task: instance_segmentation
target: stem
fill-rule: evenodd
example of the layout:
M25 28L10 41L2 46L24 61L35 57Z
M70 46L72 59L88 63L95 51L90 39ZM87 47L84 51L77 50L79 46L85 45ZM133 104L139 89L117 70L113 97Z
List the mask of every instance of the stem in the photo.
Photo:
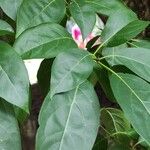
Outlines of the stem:
M118 77L120 78L116 72L115 72L111 69L102 63L100 62L97 63L102 66L104 68L110 72L114 74ZM122 78L121 77L121 79L122 79Z
M96 55L98 51L102 48L105 43L102 43L96 50L94 53L94 55Z
M104 59L112 57L112 55L107 55L109 56L104 56L100 58L96 58L96 56L94 60L99 61L100 61ZM95 55L94 54L94 56L95 56Z
M136 143L135 142L135 146L134 144L132 148L135 150L136 148L141 142L140 141Z
M140 48L138 46L130 42L127 42L128 44L133 46L137 48Z
M131 41L135 42L139 42L139 39L131 39Z
M137 98L138 98L137 94L133 91L133 88L132 90L130 86L129 88L129 86L117 73L102 63L100 62L97 63L100 65L110 72L115 75L128 87Z
M102 63L100 62L97 63L100 65L110 72L115 75L128 87L137 98L139 98L135 92L134 92L132 88L131 90L131 88L119 75L114 71Z
M114 71L102 63L100 62L97 63L113 74L117 76L115 77L118 77L122 82L123 83L128 87L131 92L132 93L133 93L136 98L141 102L144 107L145 107L145 106L142 101L141 99L135 92L126 82L125 80Z
M69 4L68 0L65 0L65 2L68 6Z

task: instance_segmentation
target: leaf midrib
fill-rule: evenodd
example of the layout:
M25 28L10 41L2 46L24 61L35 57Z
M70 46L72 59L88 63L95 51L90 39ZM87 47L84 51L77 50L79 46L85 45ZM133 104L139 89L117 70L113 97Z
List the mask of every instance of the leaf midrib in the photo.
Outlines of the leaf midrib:
M30 23L31 25L33 21L42 14L45 10L45 8L46 10L48 6L49 7L52 3L56 1L57 0L52 0L52 1L47 4L47 5L43 7L41 11L36 15L32 18L34 19L31 19L29 23L28 22L27 27L30 26Z
M12 82L13 83L3 68L2 68L2 66L0 65L0 71L2 71L5 75L14 89L14 90L19 99L22 99L22 97L19 94ZM13 102L14 105L16 105L16 103ZM19 107L21 107L21 105L19 105ZM17 104L18 107L18 104ZM23 106L23 105L22 106Z
M110 113L106 108L105 111L109 114L112 119L114 126L114 127L117 133L118 131L115 121L116 123L115 118L114 120L112 113L111 115L111 111Z
M72 104L71 104L68 116L65 127L62 137L60 144L59 149L60 150L62 149L63 143L65 136L65 134L67 131L68 126L71 114L73 107L74 103L75 104L77 93L79 88L79 84L76 88L73 98Z
M100 4L95 2L92 2L88 0L85 1L88 3L92 3L101 7L103 7L109 10L112 10L110 8L105 5Z
M150 66L146 64L143 63L143 62L133 59L129 57L118 55L115 54L111 55L107 55L106 58L112 57L114 62L115 56L117 59L117 57L124 58L128 60L131 60L141 64L150 68ZM112 63L114 64L116 63Z
M120 79L120 82L122 82L128 87L126 88L130 88L129 89L134 96L139 100L148 114L150 115L150 113L145 106L144 102L142 100L130 86L129 84L128 86L128 84L124 79L111 69L100 62L99 61L99 65L101 65L106 69L113 73L114 75Z
M120 82L122 81L130 90L132 95L133 94L138 100L139 100L147 112L148 112L148 113L150 117L150 113L148 109L147 111L147 107L146 109L144 102L142 100L137 94L130 86L129 84L128 86L128 84L122 77L117 74L118 78L119 76Z
M50 39L53 39L45 43L43 43L37 46L35 46L30 49L29 49L20 55L23 55L31 51L36 48L41 47L39 46L45 45L58 40L62 40L67 39L73 41L71 37L64 37L60 38L54 38L56 39L52 38Z
M83 22L84 19L82 11L78 3L74 0L73 0L74 2L77 6L78 7L81 14L82 20L81 18L82 24L83 26L84 24L84 20Z
M63 81L68 75L69 74L73 71L73 69L77 67L82 61L83 60L87 57L91 55L89 54L87 55L86 55L83 57L78 61L76 63L63 77L60 81L61 82L58 82L57 86L55 88L51 93L53 93L51 95L51 99L53 95L56 94L55 92L61 83L62 81L63 83Z

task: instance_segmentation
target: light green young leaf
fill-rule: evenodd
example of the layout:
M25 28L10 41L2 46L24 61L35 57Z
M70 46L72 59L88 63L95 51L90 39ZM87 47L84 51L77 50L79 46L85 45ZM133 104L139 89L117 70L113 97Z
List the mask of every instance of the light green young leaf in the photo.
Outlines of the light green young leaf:
M94 11L90 10L88 6L86 5L85 4L85 0L73 0L71 4L70 5L70 11L72 16L80 28L83 36L83 39L85 39L93 29L96 21L96 15Z
M139 48L123 48L121 49L117 47L113 47L115 48L105 48L102 53L104 57L106 57L107 62L112 66L117 65L123 65L127 67L141 77L150 82L150 51L149 49Z
M116 99L124 112L126 117L127 117L136 131L137 131L137 133L143 137L147 143L150 143L150 131L149 133L150 127L150 98L149 100L150 92L150 84L145 81L142 79L134 75L129 74L117 73L117 75L115 74L111 75L110 78L112 89L116 98Z
M37 58L51 58L56 56L60 53L66 51L70 51L71 48L76 48L77 46L73 40L70 34L61 26L57 24L51 23L45 23L47 24L42 24L27 30L24 32L23 32L21 36L19 36L18 40L17 38L14 44L14 48L22 57L26 59Z
M28 105L29 101L29 81L26 68L25 67L23 62L20 57L15 51L15 50L8 45L4 43L0 42L0 83L0 97L1 97L10 103L17 106L27 112L29 111Z
M63 18L65 14L66 9L65 8L65 4L64 0L24 0L18 12L17 19L17 32L16 37L17 37L25 30L34 26L36 26L42 23L51 22L59 23Z
M130 147L130 146L122 144L120 144L120 143L115 141L115 142L109 144L108 149L106 150L132 150Z
M15 21L17 16L17 12L23 0L0 0L0 6L3 10L9 17Z
M112 136L115 135L117 136L117 134L121 133L125 132L123 133L127 133L131 128L129 121L125 118L124 114L121 110L113 108L103 108L101 111L101 120L103 124L105 127L105 128Z
M8 34L13 34L14 32L13 28L6 22L4 20L0 20L0 36Z
M65 52L58 55L54 61L53 65L52 66L51 83L50 88L51 86L51 94L52 96L57 93L65 92L73 89L78 85L85 81L93 71L93 61L89 53L86 51L79 49L72 49L72 51L67 53L67 51L65 54Z
M19 129L17 121L14 114L13 107L7 103L5 102L1 99L0 100L0 149L3 150L11 150L9 149L16 150L21 150L21 143Z
M118 11L117 11L110 16L103 31L102 32L101 38L102 38L103 45L105 45L109 44L109 43L114 37L119 31L121 34L121 30L126 29L129 24L129 28L130 27L130 23L136 20L138 20L136 14L131 11L127 10L120 10ZM118 41L117 41L118 43L120 42ZM122 17L123 15L123 19Z
M40 126L37 133L36 142L36 149L39 150L47 149L54 150L71 150L69 149L76 150L91 150L95 141L97 134L100 121L99 118L100 114L99 109L99 103L93 87L90 83L86 81L82 84L77 86L74 90L67 92L59 94L56 94L51 100L51 97L50 92L48 95L45 100L44 104L42 107L41 112L39 118L39 122Z
M130 123L126 118L124 114L121 110L113 108L103 108L101 111L101 121L103 126L102 130L103 128L105 133L106 138L110 137L109 141L112 138L114 141L119 143L125 146L130 145L131 139L130 133L132 129Z

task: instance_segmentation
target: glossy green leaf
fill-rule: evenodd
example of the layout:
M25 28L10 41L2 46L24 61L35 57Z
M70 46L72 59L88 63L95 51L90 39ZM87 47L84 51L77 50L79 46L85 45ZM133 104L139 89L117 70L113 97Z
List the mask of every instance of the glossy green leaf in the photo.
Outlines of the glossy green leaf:
M124 10L121 10L117 11L110 16L103 31L102 30L101 38L104 46L105 45L109 44L109 42L113 40L114 36L120 32L121 33L122 33L121 30L126 29L131 32L128 27L129 26L130 28L130 23L131 23L138 19L137 18L136 14L135 14L131 11ZM127 37L123 37L121 38L125 38ZM117 41L118 43L120 42L118 41ZM123 15L123 20L122 18ZM121 42L120 44L122 44ZM129 34L130 36L130 33Z
M87 7L87 5L85 5L85 0L73 0L70 5L70 11L72 16L80 28L83 36L83 39L85 39L93 29L96 21L96 15L94 11L90 11L92 10L88 8L90 7Z
M28 28L30 28L34 26L36 26L42 23L51 22L59 23L63 18L65 14L65 4L64 0L24 0L18 12L17 19L17 33L16 37L18 37L22 32Z
M130 40L135 37L145 29L150 23L149 21L146 21L136 20L134 21L133 21L123 28L111 38L107 45L108 46L112 47L115 46L122 44Z
M0 149L3 150L11 150L9 149L16 150L21 150L21 143L19 129L17 121L15 118L15 116L12 108L14 108L8 104L1 99L0 100Z
M0 42L0 83L0 97L1 97L10 103L15 105L27 112L29 111L28 105L29 97L29 81L26 69L23 62L20 57L15 51L15 50L8 45L4 43Z
M112 1L104 0L85 0L86 4L87 5L94 11L105 15L109 15L108 16L112 14L118 10L120 9L121 10L127 10L127 7L124 5L122 0L110 0Z
M107 15L111 15L112 14L116 11L120 9L127 10L128 10L121 0L112 0L108 2L105 0L73 0L70 4L69 8L72 16L80 28L82 32L83 38L85 39L92 30L94 26L96 19L96 15L95 15L97 12L100 13Z
M123 65L127 67L134 72L146 80L150 82L150 51L149 49L139 48L128 48L120 49L116 47L112 48L107 48L103 50L103 56L106 56L106 59L111 66L118 65Z
M99 103L96 95L92 85L88 82L87 81L82 84L78 86L73 90L65 93L57 94L51 99L50 92L49 94L46 98L40 114L39 121L40 126L38 130L36 144L36 149L39 150L44 150L42 149L49 150L71 150L69 149L75 150L79 149L80 150L91 150L94 144L97 135L99 124L99 114L100 116L99 109Z
M16 20L17 12L23 0L0 0L0 6L3 10L11 19Z
M13 28L6 22L4 20L0 20L0 36L8 34L13 34L14 32Z
M57 93L65 92L73 89L78 85L85 81L93 71L93 61L89 53L86 51L79 49L74 49L70 52L66 53L62 53L58 55L54 61L52 68L51 83L51 94L52 96Z
M138 39L134 40L131 44L131 46L145 48L150 49L150 40L145 40L147 39L143 40L145 39L141 40L143 39Z
M50 87L51 70L52 64L54 59L46 59L44 60L43 60L38 71L37 75L38 83L39 85L43 96L45 97L49 91Z
M116 99L124 112L127 118L131 123L134 128L147 142L148 143L150 143L150 131L149 133L150 125L150 101L149 97L150 93L150 84L145 81L142 79L134 75L128 74L118 73L116 76L116 74L111 76L110 78L112 89L116 98Z
M103 124L105 127L105 128L112 136L115 135L119 134L120 132L124 133L123 132L125 133L128 132L131 128L130 124L126 118L125 118L124 114L121 110L113 108L103 108L101 111L101 120Z
M29 29L26 31L15 41L14 46L15 50L24 58L26 59L33 58L51 58L56 56L61 52L66 51L70 51L71 48L73 48L77 47L70 34L61 26L57 24L51 23L46 23L33 28Z

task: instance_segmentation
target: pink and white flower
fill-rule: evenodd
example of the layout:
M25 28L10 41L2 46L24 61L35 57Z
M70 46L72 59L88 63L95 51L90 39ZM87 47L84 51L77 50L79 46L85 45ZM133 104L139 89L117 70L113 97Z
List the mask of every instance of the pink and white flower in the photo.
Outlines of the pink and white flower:
M100 37L101 33L101 32L104 27L104 25L101 19L97 16L96 17L96 23L94 27L92 32L84 39L86 40L83 40L82 34L80 29L77 24L76 24L72 18L67 22L67 29L68 31L72 36L74 40L77 44L79 48L86 49L86 47L87 43L95 37L99 35ZM96 43L95 44L95 45L100 43L100 39L98 39Z

